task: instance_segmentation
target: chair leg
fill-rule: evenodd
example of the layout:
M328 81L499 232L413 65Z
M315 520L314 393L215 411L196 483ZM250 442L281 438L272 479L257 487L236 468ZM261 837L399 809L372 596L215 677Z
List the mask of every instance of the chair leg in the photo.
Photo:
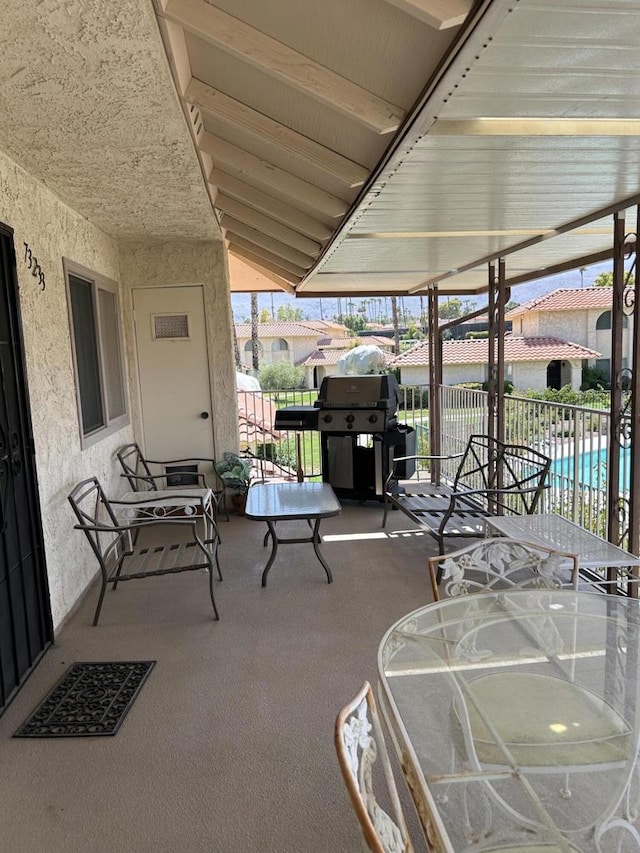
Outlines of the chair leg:
M97 626L103 602L107 586L107 578L106 573L103 572L102 577L101 588L97 605L94 616L93 622L93 626Z
M218 550L219 540L215 542L214 551L214 556L219 580L222 581L223 579L220 566L219 559Z
M383 528L387 527L386 526L388 511L388 502L385 495L383 502L384 509L383 514L383 518L381 526Z
M208 572L209 578L209 589L210 597L214 613L215 620L219 622L219 615L216 604L214 595L213 584L213 567L210 561ZM218 570L219 572L219 565Z

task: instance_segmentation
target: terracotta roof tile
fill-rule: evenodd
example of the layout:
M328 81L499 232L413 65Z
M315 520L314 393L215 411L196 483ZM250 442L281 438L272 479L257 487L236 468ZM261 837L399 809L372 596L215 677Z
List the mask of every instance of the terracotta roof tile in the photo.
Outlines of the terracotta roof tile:
M265 338L307 337L312 338L321 336L323 334L316 329L301 323L285 322L258 323L258 338ZM251 338L251 324L244 323L242 324L236 324L236 333L238 338Z
M607 309L612 307L612 287L591 287L583 289L559 289L533 299L509 311L505 316L509 319L533 311L568 311L595 308Z
M507 336L505 340L505 362L519 361L558 360L597 358L600 353L577 344L552 337L533 337L529 338ZM443 364L488 363L488 339L443 341ZM422 342L389 362L392 367L427 365L429 361L428 356L428 342Z

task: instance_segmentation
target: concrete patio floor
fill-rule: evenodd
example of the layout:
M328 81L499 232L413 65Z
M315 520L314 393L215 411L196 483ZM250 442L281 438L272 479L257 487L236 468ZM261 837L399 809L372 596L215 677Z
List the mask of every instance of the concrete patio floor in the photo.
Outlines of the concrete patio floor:
M376 685L376 652L384 631L399 617L432 599L425 558L436 551L434 540L419 534L393 536L394 528L407 527L406 517L393 513L384 532L380 529L381 506L347 504L340 516L323 522L324 553L335 575L330 586L309 544L281 546L265 589L259 583L267 552L262 543L265 526L236 516L221 524L223 543L219 552L225 581L215 584L221 622L213 621L205 574L193 573L134 581L107 593L99 627L91 626L98 591L95 584L57 637L57 641L0 720L0 760L4 781L0 807L2 850L32 853L171 853L271 851L281 853L346 853L363 849L332 746L335 715L367 678ZM72 662L94 660L154 660L158 661L116 737L45 739L16 739L11 736ZM416 836L414 815L407 803L407 815Z

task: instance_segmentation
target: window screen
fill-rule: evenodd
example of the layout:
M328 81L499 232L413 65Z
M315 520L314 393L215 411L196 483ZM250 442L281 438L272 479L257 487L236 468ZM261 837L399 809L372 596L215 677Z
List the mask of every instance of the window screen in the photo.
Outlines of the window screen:
M73 331L74 335L80 403L83 431L85 435L95 431L104 425L104 418L101 394L100 369L96 331L94 297L92 283L70 275L69 280L69 288L71 300Z
M116 284L65 259L64 264L66 277L78 404L81 439L83 446L94 443L104 434L112 432L128 423L127 402L124 375L124 363Z

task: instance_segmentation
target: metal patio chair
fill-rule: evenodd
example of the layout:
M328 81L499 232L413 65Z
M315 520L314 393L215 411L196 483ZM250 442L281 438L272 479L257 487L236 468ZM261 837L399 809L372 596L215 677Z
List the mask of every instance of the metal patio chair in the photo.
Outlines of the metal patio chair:
M206 541L198 532L196 520L181 518L136 517L129 525L121 523L111 503L105 494L97 478L92 477L77 484L67 498L78 521L75 528L83 531L99 563L101 575L101 588L93 622L97 626L108 583L115 590L119 582L188 571L207 570L209 575L209 591L215 619L220 619L214 597L213 582L214 565L217 571L218 579L222 579L217 553L218 541L215 521L203 504L201 510L211 534ZM180 541L162 545L136 546L135 541L138 532L148 530L160 532L169 525L177 531L189 532L192 537L186 542L182 536Z
M440 576L444 584L444 594L449 597L478 592L487 592L502 589L528 587L558 589L564 587L577 589L578 579L578 558L575 554L563 552L540 545L518 541L504 537L495 537L482 540L450 553L427 558L434 602L441 598L437 580Z
M375 853L414 853L399 799L371 686L366 681L355 698L339 712L335 725L335 746L339 763L351 802L359 822L367 848ZM374 792L374 766L378 759L380 763L386 791L385 795L391 802L393 817L389 816L380 805Z

